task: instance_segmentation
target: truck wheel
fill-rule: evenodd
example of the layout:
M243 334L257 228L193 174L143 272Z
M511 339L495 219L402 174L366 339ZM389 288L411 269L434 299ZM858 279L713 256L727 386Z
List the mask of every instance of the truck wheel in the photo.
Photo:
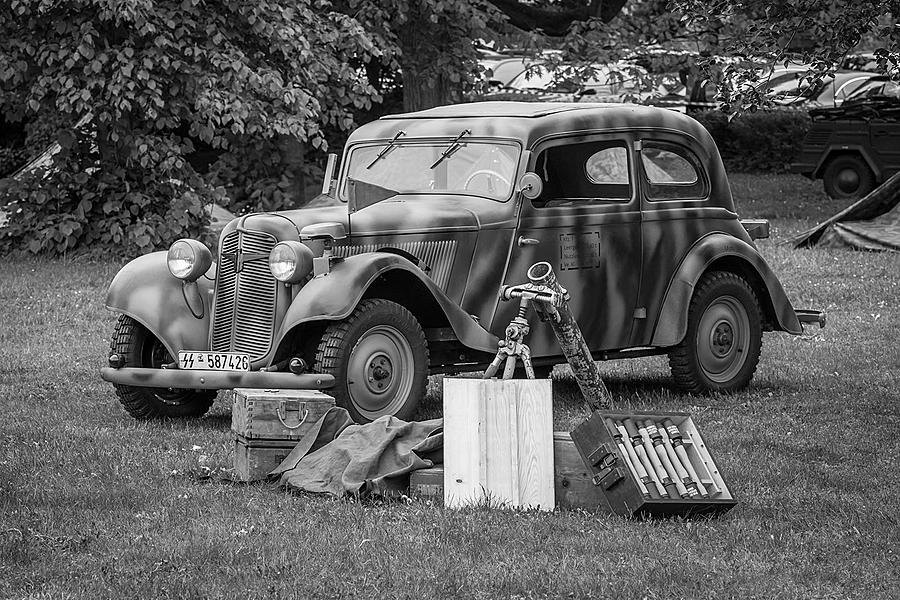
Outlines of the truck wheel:
M762 341L762 326L758 299L752 288L742 277L730 272L712 272L703 276L694 293L689 306L687 333L683 341L669 353L669 362L676 386L689 393L730 392L747 387L757 367Z
M119 400L129 414L138 419L148 419L170 417L179 417L184 418L201 416L209 410L217 394L216 390L198 390L171 388L150 388L113 384ZM161 368L163 364L172 363L173 359L163 344L142 325L129 316L122 314L118 318L110 344L110 352L124 358L124 366L129 367Z
M826 193L833 199L857 199L866 195L875 188L875 176L863 159L857 155L850 155L846 154L837 156L830 161L823 172L823 182Z
M370 422L386 414L407 420L414 414L420 399L424 396L428 373L428 349L423 330L415 317L405 308L394 302L382 299L368 299L362 301L347 318L328 326L317 349L313 371L331 374L336 378L336 386L327 392L334 396L337 404L347 409L358 423Z

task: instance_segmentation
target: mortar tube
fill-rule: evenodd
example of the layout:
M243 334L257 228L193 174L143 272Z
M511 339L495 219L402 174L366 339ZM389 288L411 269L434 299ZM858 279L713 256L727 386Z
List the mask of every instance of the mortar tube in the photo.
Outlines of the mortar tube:
M594 410L610 408L612 397L601 378L599 370L581 331L568 306L568 293L560 285L550 264L546 262L539 262L532 265L527 272L528 279L534 286L542 286L554 293L558 301L551 307L545 301L533 300L536 312L549 323L558 340L560 347L570 366L577 383L588 405Z

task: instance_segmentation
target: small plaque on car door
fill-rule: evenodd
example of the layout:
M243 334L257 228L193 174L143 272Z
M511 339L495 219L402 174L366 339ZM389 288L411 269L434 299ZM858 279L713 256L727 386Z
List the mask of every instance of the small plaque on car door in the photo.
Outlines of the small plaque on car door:
M599 231L582 233L566 234L560 234L560 262L559 269L564 270L594 268L600 266L600 257L599 250L600 246Z

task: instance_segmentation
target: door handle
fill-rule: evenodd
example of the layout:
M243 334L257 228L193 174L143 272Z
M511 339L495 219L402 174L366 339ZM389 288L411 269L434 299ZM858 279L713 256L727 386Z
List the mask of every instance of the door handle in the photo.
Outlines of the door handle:
M540 244L540 240L532 238L527 238L523 236L519 236L517 241L518 247L531 246L536 246Z

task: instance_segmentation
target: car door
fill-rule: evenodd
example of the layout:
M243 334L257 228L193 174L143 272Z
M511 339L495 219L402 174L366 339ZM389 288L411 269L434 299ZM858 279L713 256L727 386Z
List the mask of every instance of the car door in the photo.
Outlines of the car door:
M630 338L634 306L640 280L641 260L640 206L636 189L630 137L626 134L558 137L544 141L533 150L530 168L542 178L542 194L534 200L522 199L518 230L513 240L509 264L503 280L506 285L525 283L527 268L539 261L548 261L571 297L569 304L592 351L625 347ZM532 332L528 340L534 356L560 355L560 349L551 329L532 318ZM492 322L492 331L500 337L517 307L515 302L500 302Z
M677 268L695 242L708 233L719 231L731 232L737 223L735 213L730 210L731 198L727 185L712 186L710 174L704 165L720 160L690 138L660 131L646 133L636 144L638 177L641 190L643 262L642 279L636 312L645 317L635 321L631 343L635 346L649 345L668 287Z

